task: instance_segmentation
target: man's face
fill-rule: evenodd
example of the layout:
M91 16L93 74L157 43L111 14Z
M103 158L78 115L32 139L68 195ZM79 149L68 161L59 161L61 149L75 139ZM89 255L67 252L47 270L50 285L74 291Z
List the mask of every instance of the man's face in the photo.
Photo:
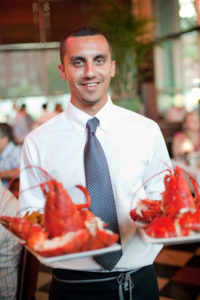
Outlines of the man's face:
M71 100L74 105L90 114L94 114L106 103L107 97L107 93L111 78L115 73L115 61L112 61L109 46L103 35L96 35L95 36L73 37L68 38L65 45L66 53L63 60L63 65L59 65L59 71L61 76L64 80L68 80L71 92Z

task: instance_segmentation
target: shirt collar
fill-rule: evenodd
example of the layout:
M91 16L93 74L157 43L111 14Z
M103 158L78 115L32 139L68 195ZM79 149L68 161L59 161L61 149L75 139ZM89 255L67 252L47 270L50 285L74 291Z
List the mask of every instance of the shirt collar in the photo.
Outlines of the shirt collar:
M70 102L72 101L70 101L67 107L66 112L70 120L77 131L81 132L85 131L87 121L92 118L92 116L79 109ZM110 116L113 105L112 101L109 95L108 94L108 99L105 105L99 110L95 116L96 117L99 119L100 123L100 128L105 131L108 131L109 129L110 120Z

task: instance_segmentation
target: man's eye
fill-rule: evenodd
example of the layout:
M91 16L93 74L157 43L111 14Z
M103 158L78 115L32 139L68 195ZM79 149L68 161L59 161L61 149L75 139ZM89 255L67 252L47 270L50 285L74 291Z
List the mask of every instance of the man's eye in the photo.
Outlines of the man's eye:
M103 64L104 60L104 59L100 57L96 59L97 64Z
M73 65L78 67L83 65L83 61L81 60L75 60L73 63Z

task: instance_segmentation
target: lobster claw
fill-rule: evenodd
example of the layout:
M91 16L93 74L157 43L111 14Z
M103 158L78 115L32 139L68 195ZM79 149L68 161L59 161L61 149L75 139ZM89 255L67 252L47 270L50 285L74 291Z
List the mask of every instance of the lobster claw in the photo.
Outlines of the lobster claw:
M40 227L39 225L31 222L31 221L21 218L17 217L1 216L0 219L1 224L5 226L9 230L14 233L19 237L25 240L27 240L29 236L31 230L33 226Z
M186 180L182 173L183 173L183 170L179 167L177 166L174 170L174 174L170 169L169 172L170 174L165 176L164 180L165 186L165 190L162 194L162 204L166 215L170 217L174 218L180 213L184 210L191 210L195 209L195 205L193 196Z

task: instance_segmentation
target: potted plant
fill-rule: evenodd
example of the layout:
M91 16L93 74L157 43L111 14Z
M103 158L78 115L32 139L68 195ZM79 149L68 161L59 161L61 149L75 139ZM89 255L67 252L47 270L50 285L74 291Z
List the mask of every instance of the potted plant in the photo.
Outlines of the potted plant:
M148 63L152 48L153 45L151 41L144 41L144 36L149 30L148 24L153 21L139 18L132 13L133 7L129 4L112 0L103 0L98 9L98 13L92 21L92 24L97 26L105 32L110 38L113 49L113 57L117 63L116 74L111 83L112 98L115 102L115 103L133 110L138 111L140 102L138 94L138 81L141 80L141 76L146 76L145 65ZM139 69L145 72L138 72Z

